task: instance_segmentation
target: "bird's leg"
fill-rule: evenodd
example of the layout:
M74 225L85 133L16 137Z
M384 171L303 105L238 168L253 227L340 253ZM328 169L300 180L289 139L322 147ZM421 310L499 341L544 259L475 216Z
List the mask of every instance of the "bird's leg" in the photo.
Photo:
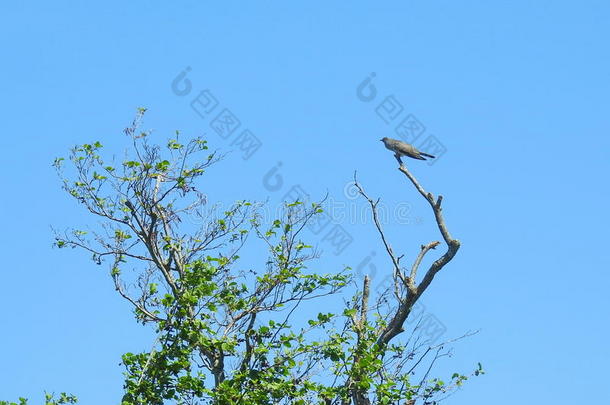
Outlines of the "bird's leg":
M396 153L394 156L398 162L401 167L403 166L403 162L402 162L400 154Z

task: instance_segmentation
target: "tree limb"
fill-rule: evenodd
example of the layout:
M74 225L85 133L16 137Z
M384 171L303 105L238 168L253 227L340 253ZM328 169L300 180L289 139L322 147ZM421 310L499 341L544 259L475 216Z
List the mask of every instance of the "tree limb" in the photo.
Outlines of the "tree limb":
M407 296L403 299L399 299L399 303L395 313L391 320L383 330L379 332L379 337L377 342L379 346L387 345L393 338L404 330L403 326L413 306L430 284L437 272L453 259L460 246L459 240L453 238L448 230L443 217L441 205L443 198L440 194L436 200L432 194L424 189L398 158L400 164L399 171L405 174L418 191L429 203L433 211L438 228L447 246L447 251L438 259L432 263L420 283L416 284L415 278L419 267L423 258L428 251L437 247L441 243L436 241L423 245L412 267L408 277L403 274L400 268L399 261L390 246L379 223L376 210L379 200L375 202L367 196L362 187L358 183L354 175L355 184L360 193L371 204L373 219L375 224L394 266L396 274L403 281L407 288Z

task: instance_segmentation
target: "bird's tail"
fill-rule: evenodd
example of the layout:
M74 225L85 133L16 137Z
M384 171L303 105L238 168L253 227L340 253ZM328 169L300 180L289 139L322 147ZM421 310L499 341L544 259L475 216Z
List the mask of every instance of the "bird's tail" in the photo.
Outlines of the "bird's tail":
M431 158L436 158L434 157L436 156L432 155L422 152L420 152L421 155Z

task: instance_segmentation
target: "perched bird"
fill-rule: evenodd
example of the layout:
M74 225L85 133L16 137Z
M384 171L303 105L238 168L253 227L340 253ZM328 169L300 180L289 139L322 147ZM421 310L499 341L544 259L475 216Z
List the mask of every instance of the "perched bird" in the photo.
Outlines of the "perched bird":
M403 156L406 156L414 159L423 160L428 160L425 158L435 158L435 156L422 152L418 150L413 146L409 144L402 141L386 137L379 140L382 141L387 149L395 152L395 156L401 165L403 160L399 159Z

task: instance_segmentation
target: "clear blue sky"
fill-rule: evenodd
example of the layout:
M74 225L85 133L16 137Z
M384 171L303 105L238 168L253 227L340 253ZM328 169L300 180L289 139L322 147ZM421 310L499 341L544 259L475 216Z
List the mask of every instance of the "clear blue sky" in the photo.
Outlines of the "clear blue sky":
M608 213L610 54L610 5L603 1L469 1L307 2L306 6L276 2L116 2L37 1L2 4L0 11L0 88L2 164L2 207L0 307L4 313L0 337L0 400L28 396L37 403L43 391L69 391L79 396L84 404L115 404L121 393L120 354L150 347L150 332L133 323L129 306L116 296L105 268L95 267L82 252L52 250L51 225L60 228L87 223L87 215L62 193L50 163L74 144L98 139L119 155L125 138L121 132L140 105L149 108L145 123L161 142L177 128L188 134L207 133L211 146L233 153L206 178L203 188L213 202L245 198L277 202L297 183L315 198L328 192L335 200L354 204L343 192L355 169L370 195L381 196L389 208L406 207L412 223L386 226L395 248L411 260L420 244L438 238L427 207L396 169L394 160L378 139L395 136L394 127L410 113L427 128L416 144L433 134L447 151L433 166L413 161L409 167L430 191L444 194L447 225L464 246L456 258L437 278L422 302L446 327L446 338L480 327L481 332L456 346L454 358L445 362L450 370L468 371L480 360L488 371L446 402L451 404L578 403L608 403L609 313ZM324 271L359 265L372 251L377 283L392 270L370 223L335 218L354 240L336 256L321 234L313 238L326 252L321 263ZM239 133L225 140L209 128L212 117L200 118L189 104L205 88L218 99L219 108L228 108L263 145L247 160L234 142ZM404 110L387 125L375 110L388 95L401 104ZM181 97L172 92L172 80L188 66L192 93ZM376 98L368 103L357 97L357 86L373 71ZM279 161L282 182L275 191L262 179Z

